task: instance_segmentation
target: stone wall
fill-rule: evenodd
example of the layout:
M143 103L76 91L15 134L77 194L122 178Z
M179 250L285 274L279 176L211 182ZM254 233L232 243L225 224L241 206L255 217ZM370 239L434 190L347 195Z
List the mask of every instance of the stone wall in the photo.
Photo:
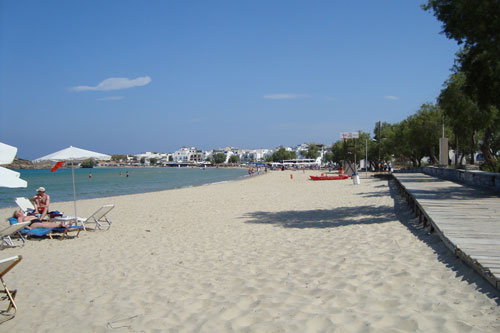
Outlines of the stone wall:
M494 173L475 170L468 170L428 166L421 168L413 168L405 170L401 170L401 172L420 172L442 179L450 180L451 181L468 185L481 187L483 188L500 192L500 173Z

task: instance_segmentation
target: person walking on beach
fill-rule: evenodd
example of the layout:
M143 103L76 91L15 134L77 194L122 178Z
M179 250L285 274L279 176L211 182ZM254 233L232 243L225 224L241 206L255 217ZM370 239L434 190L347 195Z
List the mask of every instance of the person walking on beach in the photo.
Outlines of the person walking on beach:
M47 214L49 210L50 200L50 196L46 193L46 189L43 187L39 187L37 190L37 195L36 195L30 199L34 203L35 211L41 215L39 220L43 220Z

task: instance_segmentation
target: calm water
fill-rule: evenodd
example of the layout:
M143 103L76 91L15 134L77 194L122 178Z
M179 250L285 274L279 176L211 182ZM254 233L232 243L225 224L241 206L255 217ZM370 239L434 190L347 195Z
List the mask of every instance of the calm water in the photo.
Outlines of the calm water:
M222 168L218 169L180 168L103 168L101 169L75 169L76 199L85 199L156 191L214 183L233 180L247 175L247 169L228 169ZM45 187L53 202L60 201L69 201L73 200L71 169L60 169L53 173L48 170L15 170L21 173L21 178L28 182L28 187L15 189L5 188L0 187L0 208L15 206L14 198L19 197L31 197L36 193L36 189L41 186ZM90 171L92 175L92 180L88 176ZM126 178L126 172L130 174Z

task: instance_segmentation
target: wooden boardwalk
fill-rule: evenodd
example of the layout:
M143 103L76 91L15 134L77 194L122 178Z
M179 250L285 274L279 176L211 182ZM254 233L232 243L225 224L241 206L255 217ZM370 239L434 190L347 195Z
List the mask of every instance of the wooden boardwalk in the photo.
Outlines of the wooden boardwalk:
M435 232L439 235L448 248L469 265L477 271L500 291L500 198L497 194L429 176L421 173L394 173L394 177L404 191L410 204L424 225L430 223Z

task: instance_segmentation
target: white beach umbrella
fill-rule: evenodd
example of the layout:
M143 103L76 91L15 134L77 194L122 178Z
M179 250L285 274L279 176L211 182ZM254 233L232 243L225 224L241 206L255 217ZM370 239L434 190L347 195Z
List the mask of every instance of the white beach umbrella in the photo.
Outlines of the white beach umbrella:
M1 167L0 168L0 187L15 188L27 187L27 182L19 177L20 177L20 173Z
M84 161L89 159L106 160L112 159L110 155L103 154L70 146L70 147L45 156L41 157L32 161L35 163L51 161L49 162L55 162L62 161L71 162L72 168L73 192L74 200L75 222L76 225L77 217L76 194L74 171L74 162Z
M17 148L0 142L0 165L12 163L15 157L17 152Z
M0 168L0 187L14 188L27 187L27 182L20 178L20 173L1 167ZM0 142L0 165L12 163L15 157L17 152L17 148Z

